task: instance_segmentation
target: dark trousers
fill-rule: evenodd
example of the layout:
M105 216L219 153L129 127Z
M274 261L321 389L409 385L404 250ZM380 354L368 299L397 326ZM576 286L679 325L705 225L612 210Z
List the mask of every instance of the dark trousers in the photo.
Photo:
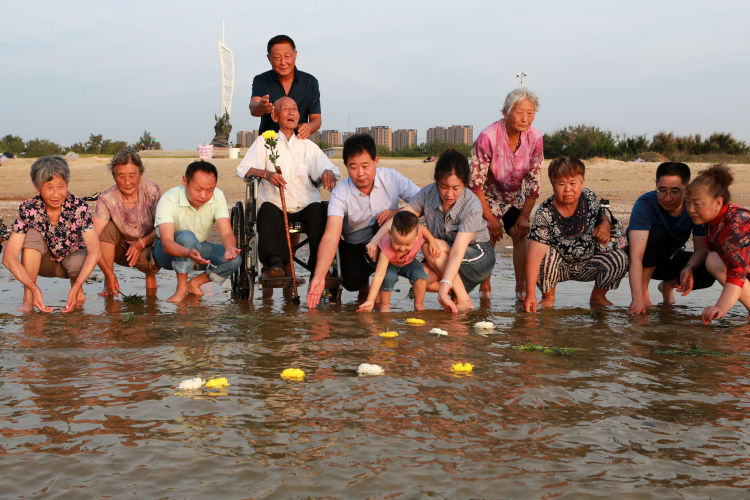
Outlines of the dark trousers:
M375 270L375 266L371 262L367 254L366 248L367 242L359 244L352 244L347 242L342 239L339 243L339 254L344 288L349 291L356 291L369 284L369 278Z
M259 258L262 264L267 267L271 265L272 258L276 257L282 260L285 266L289 261L289 251L285 231L283 212L271 202L264 202L258 213L258 222L259 240L258 244ZM289 223L298 222L302 223L305 227L309 245L309 256L308 267L314 270L317 258L318 248L324 231L326 215L323 204L318 202L310 204L300 211L293 213L287 213Z
M651 279L658 280L679 280L681 271L694 253L680 249L675 250L675 241L661 228L651 228L643 260L643 268L656 267ZM710 287L716 279L706 270L705 265L700 265L693 270L694 282L693 289L701 289Z

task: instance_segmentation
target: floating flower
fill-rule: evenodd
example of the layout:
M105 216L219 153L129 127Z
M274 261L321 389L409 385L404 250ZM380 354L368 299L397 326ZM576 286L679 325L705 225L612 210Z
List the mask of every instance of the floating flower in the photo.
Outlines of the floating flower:
M398 332L394 331L387 331L379 334L380 337L389 338L397 337L399 335Z
M424 320L417 318L408 318L406 321L407 324L412 325L423 325L426 323L425 320Z
M204 384L205 380L199 377L187 379L179 383L178 388L180 390L189 391L196 390L200 389Z
M287 368L282 371L281 376L282 379L296 381L300 381L304 380L305 375L303 370L296 368Z
M469 373L473 371L474 364L473 366L471 363L465 362L467 363L458 362L460 363L453 364L451 369L455 373Z
M267 140L276 138L277 134L274 130L266 130L266 131L262 133L262 137Z
M372 364L363 363L359 365L357 371L358 375L380 375L384 374L384 369L378 365Z
M492 329L494 328L494 324L492 322L488 321L482 321L474 324L474 327L478 329Z
M215 388L220 389L230 385L228 381L225 377L220 377L222 378L217 378L211 379L206 382L206 388L210 389Z
M447 336L448 334L448 332L439 328L432 328L429 333L435 334L439 336Z

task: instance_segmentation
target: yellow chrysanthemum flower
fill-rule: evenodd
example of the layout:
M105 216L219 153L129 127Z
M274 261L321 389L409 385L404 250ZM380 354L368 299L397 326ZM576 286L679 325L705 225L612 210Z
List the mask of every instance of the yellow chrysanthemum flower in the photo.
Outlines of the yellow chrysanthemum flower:
M407 324L412 325L423 325L427 322L426 321L418 318L408 318L406 321Z
M469 373L473 371L474 364L473 366L471 363L465 362L467 363L458 362L460 363L453 364L452 367L452 371L455 373Z
M287 368L282 371L281 376L282 379L296 381L300 381L304 380L305 375L303 370L296 368Z
M206 382L205 387L209 389L214 388L220 389L230 385L226 377L217 378L211 379Z
M276 138L277 134L275 131L271 130L266 130L266 131L262 133L262 137L267 140L267 139L271 139Z
M380 337L389 338L397 337L399 335L398 332L394 331L387 331L379 334Z

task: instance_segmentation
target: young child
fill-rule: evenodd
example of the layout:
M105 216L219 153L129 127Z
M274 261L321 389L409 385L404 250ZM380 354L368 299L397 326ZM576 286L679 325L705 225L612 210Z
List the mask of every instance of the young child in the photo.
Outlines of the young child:
M376 296L379 292L379 312L389 312L391 293L400 275L406 277L413 286L414 294L414 310L424 310L423 303L426 291L427 276L421 263L415 257L424 242L424 252L441 252L434 238L424 225L419 224L417 216L409 211L399 211L394 216L390 232L384 235L379 243L380 253L372 283L366 301L360 305L357 312L368 312L373 309Z

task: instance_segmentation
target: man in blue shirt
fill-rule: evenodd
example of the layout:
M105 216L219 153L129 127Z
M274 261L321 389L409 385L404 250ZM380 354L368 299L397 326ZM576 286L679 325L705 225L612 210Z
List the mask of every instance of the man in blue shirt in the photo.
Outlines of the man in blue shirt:
M704 263L707 253L704 227L694 224L688 215L685 205L686 187L690 179L690 169L685 163L666 162L659 165L656 172L656 190L643 194L633 206L627 231L630 257L629 274L632 301L627 311L632 314L645 314L651 305L648 288L651 279L663 280L659 287L666 305L675 303L674 288L686 295L693 289L708 288L715 281L705 268ZM694 252L689 252L683 249L692 232Z
M279 126L270 118L274 107L273 103L282 97L291 97L297 104L300 115L299 125L296 130L297 138L305 140L320 128L322 123L320 97L318 82L315 77L296 68L296 59L297 53L294 41L288 35L277 35L269 40L267 47L267 57L272 66L271 70L255 76L253 80L250 107L251 115L261 118L259 129L259 133L269 130L279 131Z

